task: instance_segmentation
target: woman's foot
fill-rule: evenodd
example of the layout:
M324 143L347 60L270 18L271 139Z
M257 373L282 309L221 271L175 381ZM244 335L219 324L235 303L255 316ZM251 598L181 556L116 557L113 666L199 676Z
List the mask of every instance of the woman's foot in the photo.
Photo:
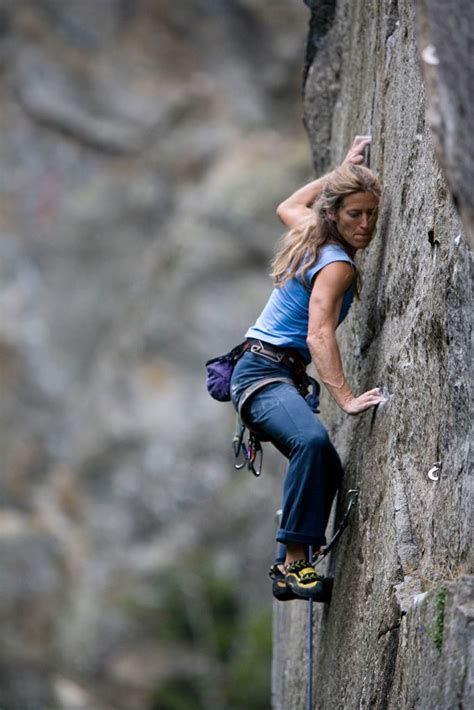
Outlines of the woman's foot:
M285 579L284 565L275 564L270 568L269 575L272 580L272 593L275 598L280 601L288 601L298 598L288 586Z
M281 565L276 564L271 567L269 574L272 579L272 593L275 598L280 601L288 601L294 599L310 599L322 603L329 603L331 596L333 582L333 578L329 577L322 577L318 576L312 567L304 560L299 560L291 565L286 569ZM291 574L291 578L287 577Z
M285 577L285 581L287 586L297 598L308 599L313 599L320 602L329 602L332 590L332 579L318 576L314 569L305 559L301 559L286 566Z

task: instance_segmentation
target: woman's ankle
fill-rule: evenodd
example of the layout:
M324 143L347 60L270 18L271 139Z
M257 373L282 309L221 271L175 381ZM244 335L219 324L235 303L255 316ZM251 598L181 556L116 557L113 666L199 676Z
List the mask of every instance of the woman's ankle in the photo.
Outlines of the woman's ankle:
M286 554L285 561L284 565L285 567L294 562L306 559L306 547L302 545L290 543L286 545Z
M286 557L284 562L281 566L285 568L290 564L294 562L301 561L307 561L308 557L307 552L307 547L302 545L294 544L288 544L286 547ZM320 548L316 548L318 549L313 550L313 558L317 557L320 552Z

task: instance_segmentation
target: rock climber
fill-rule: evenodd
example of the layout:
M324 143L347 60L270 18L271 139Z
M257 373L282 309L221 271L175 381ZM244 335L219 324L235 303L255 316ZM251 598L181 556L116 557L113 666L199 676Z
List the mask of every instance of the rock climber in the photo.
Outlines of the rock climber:
M308 545L316 552L326 543L325 532L334 496L340 486L342 474L341 461L323 425L301 394L298 379L312 360L320 379L341 409L349 415L359 415L382 401L382 392L376 387L356 396L346 379L336 338L336 327L345 318L358 287L358 273L354 258L357 252L369 246L375 229L381 187L374 173L363 165L365 150L371 142L370 137L357 136L341 165L328 174L303 186L277 207L277 215L288 229L272 263L273 291L261 314L245 336L250 346L236 364L231 381L231 396L234 407L238 408L241 397L251 385L268 378L287 378L265 385L249 398L241 414L248 426L274 444L289 460L283 488L281 521L276 537L278 544L276 560L270 571L274 596L281 600L299 598L329 601L322 578L317 575L308 558Z

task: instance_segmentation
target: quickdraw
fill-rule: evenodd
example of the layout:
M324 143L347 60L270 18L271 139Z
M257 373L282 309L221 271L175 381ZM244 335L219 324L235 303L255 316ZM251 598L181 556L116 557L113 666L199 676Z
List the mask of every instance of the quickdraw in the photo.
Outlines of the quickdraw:
M311 557L312 566L315 567L325 558L334 547L348 524L351 512L358 499L359 493L359 489L350 489L345 492L344 501L348 501L346 511L341 522L331 540L322 550Z
M257 478L261 474L263 461L263 450L260 441L254 432L248 431L247 441L245 441L245 434L247 427L241 422L240 417L237 417L237 422L236 431L232 443L232 448L235 459L234 468L240 470L247 466L248 470L252 472Z
M327 556L337 543L348 524L351 512L358 499L359 493L359 489L348 489L344 496L344 502L348 501L346 510L341 522L329 543L322 548L319 552L313 554L312 550L312 546L310 546L311 551L309 555L309 559L312 566L315 567ZM278 525L281 519L282 510L280 509L276 511L276 519Z

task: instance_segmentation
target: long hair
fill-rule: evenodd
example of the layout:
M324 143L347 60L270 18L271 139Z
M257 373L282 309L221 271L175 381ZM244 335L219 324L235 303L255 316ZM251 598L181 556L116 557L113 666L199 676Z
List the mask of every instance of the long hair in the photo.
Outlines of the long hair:
M288 231L281 239L281 245L272 263L272 276L275 287L281 287L297 274L301 277L304 287L308 288L306 273L318 260L321 247L327 243L338 243L347 251L347 246L339 233L333 220L329 218L329 213L335 214L341 207L345 197L356 192L369 192L380 198L381 190L380 183L372 171L362 166L347 163L337 168L326 176L322 192L313 205L313 215Z

